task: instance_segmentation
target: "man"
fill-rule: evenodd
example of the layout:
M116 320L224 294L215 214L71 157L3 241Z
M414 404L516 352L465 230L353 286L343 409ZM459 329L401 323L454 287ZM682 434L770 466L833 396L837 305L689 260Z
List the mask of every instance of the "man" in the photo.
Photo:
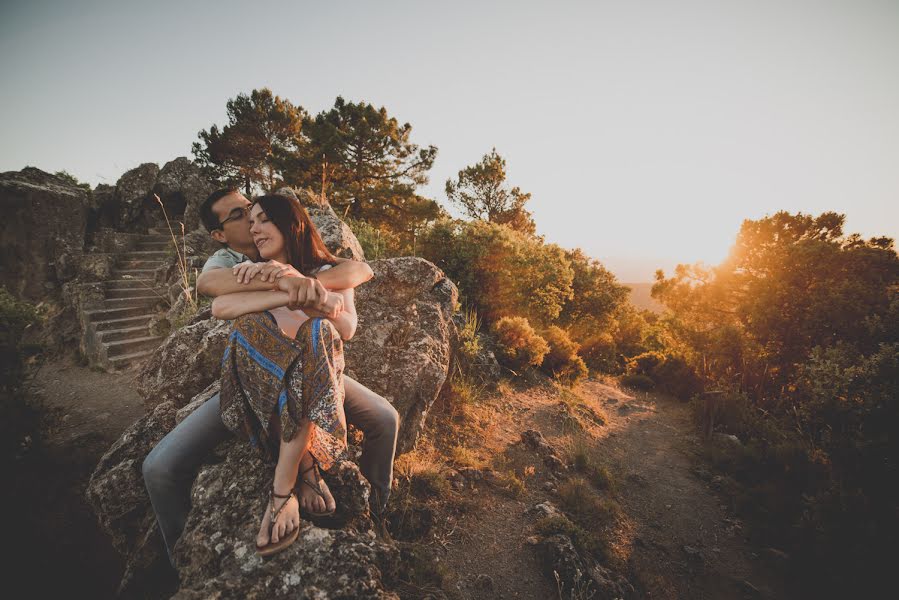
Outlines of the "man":
M214 191L200 207L201 220L214 239L225 245L208 259L197 281L197 291L211 297L235 292L279 289L290 294L289 309L310 308L330 315L342 311L342 296L328 291L355 287L371 278L373 272L365 262L342 259L333 268L322 271L314 278L305 277L291 266L271 261L252 265L242 264L259 257L252 239L248 217L250 202L235 188ZM149 453L143 464L144 478L170 558L175 544L183 530L190 507L189 490L197 470L215 446L232 435L220 420L219 397L217 393L177 426ZM378 520L386 505L390 490L399 421L398 413L389 402L349 377L344 375L345 399L344 405L347 422L363 430L364 438L360 469L372 486L371 506L374 515ZM302 495L301 504L308 508L325 501L309 486L301 485L298 489Z

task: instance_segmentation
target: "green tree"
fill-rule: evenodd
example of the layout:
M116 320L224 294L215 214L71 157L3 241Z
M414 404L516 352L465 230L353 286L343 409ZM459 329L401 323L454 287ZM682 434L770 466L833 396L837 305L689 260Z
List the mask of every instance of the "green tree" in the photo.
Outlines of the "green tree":
M302 134L303 121L306 116L304 109L276 96L267 87L230 99L226 105L228 124L221 128L213 124L208 131L202 130L198 135L200 142L195 142L192 148L198 164L206 168L214 178L233 184L242 186L247 194L251 194L254 188L273 189L284 180L284 170L295 163L307 143Z
M579 340L608 329L614 314L621 305L628 302L628 288L618 283L614 275L597 260L589 257L578 247L573 250L565 250L565 256L571 265L574 274L572 282L572 295L565 303L560 314L558 324L571 331L572 335Z
M563 249L554 244L544 244L541 239L532 237L498 224L479 220L465 222L446 219L436 222L424 231L420 245L421 255L436 264L458 285L465 300L476 308L491 323L504 316L522 316L536 326L542 328L552 324L559 316L565 303L571 296L573 272Z
M506 161L494 149L483 157L479 162L460 171L456 180L447 180L445 187L446 194L449 201L461 207L468 217L506 225L515 230L534 235L536 228L532 216L524 207L532 195L522 192L517 186L510 189L506 186Z
M421 148L410 141L412 128L409 123L401 124L382 107L378 109L365 102L353 103L338 97L333 108L305 121L304 128L310 144L290 173L289 183L320 189L323 185L333 207L358 220L363 219L377 225L386 225L394 231L410 234L416 227L439 216L442 212L436 202L418 195L415 190L428 182L428 173L437 155L436 146Z

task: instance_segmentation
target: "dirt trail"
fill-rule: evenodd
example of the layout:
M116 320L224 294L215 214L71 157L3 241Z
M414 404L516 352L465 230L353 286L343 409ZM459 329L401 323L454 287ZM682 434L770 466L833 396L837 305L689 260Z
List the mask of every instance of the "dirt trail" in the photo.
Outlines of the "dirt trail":
M740 600L747 598L785 598L776 577L762 564L744 537L739 521L728 514L715 493L695 474L699 444L686 404L647 394L631 395L591 378L576 390L588 407L606 414L607 425L590 427L588 432L618 482L617 499L625 513L613 544L626 555L628 575L640 598ZM511 465L521 469L534 466L534 475L525 478L525 492L514 500L491 486L481 485L468 492L477 506L451 524L452 533L441 541L442 561L458 577L461 596L478 600L492 598L558 598L556 587L541 571L534 548L528 542L535 519L525 511L546 499L558 504L556 494L543 488L550 475L539 459L522 448L514 451ZM558 392L545 384L493 398L489 428L477 443L468 447L487 462L518 440L523 430L538 429L563 456L571 437L563 426Z
M635 586L644 598L740 599L745 598L785 598L781 582L759 558L756 550L747 541L740 521L728 513L726 506L695 472L701 462L698 456L700 444L686 404L651 394L640 393L623 399L613 388L591 380L583 388L584 393L597 400L610 420L600 444L619 474L620 485L619 500L627 516L631 548L630 564Z

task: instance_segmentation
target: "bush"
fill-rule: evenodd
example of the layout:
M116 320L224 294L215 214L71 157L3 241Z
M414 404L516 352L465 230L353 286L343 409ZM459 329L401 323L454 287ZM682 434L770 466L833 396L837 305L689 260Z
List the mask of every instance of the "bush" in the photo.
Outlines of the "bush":
M378 227L364 220L357 220L349 217L343 219L354 233L361 246L367 260L373 260L400 256L411 255L411 248L404 244L399 235L383 227Z
M624 366L615 340L611 334L604 332L591 336L583 341L578 352L586 364L591 370L609 374L616 374L621 372Z
M659 352L651 351L636 355L627 361L627 370L628 374L645 375L651 378L657 367L665 361L665 355Z
M419 239L421 256L436 264L456 283L465 302L474 307L490 322L505 316L519 315L540 326L548 325L558 318L565 303L572 295L573 272L569 261L560 247L512 230L502 225L478 220L468 222L447 220L441 220L424 230Z
M587 375L588 371L583 359L578 355L579 345L572 341L566 331L556 326L551 326L543 332L542 336L547 342L549 349L542 362L541 369L562 382L571 385Z
M620 381L621 385L641 391L647 391L652 390L655 386L655 382L650 377L643 375L629 374L622 377Z
M539 366L549 351L549 347L546 341L534 331L527 319L520 317L503 317L493 325L493 332L496 339L497 355L498 360L514 371L519 371L529 366Z

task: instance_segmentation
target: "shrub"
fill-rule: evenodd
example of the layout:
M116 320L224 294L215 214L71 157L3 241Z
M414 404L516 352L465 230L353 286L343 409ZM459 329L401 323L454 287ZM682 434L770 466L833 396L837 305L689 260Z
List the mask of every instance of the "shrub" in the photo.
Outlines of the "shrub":
M622 376L620 381L623 386L642 391L647 391L652 390L655 386L655 382L650 377L643 375L630 374Z
M502 225L478 220L468 222L447 220L440 220L424 230L419 239L421 256L435 263L456 283L465 302L476 307L481 315L491 321L510 315L519 315L538 325L548 325L560 316L564 303L572 296L572 282L574 275L569 261L560 247L512 230Z
M411 249L402 240L399 235L383 227L378 227L364 220L358 220L345 216L344 220L353 232L360 244L367 260L373 260L412 254Z
M482 349L478 335L481 324L481 320L474 308L467 308L464 313L464 320L462 325L458 330L458 341L457 356L462 366L463 370L467 372L470 367L477 359Z
M549 347L546 341L534 331L527 319L520 317L503 317L493 325L493 332L496 339L497 359L511 369L517 372L529 366L539 366L549 351Z
M556 326L551 326L542 333L548 345L549 349L542 362L541 369L555 378L570 385L587 375L588 371L583 359L578 355L579 345L572 341L566 331Z
M651 351L635 356L628 360L627 367L628 374L645 375L651 378L657 367L665 361L665 355L659 352Z
M620 373L624 366L615 340L610 333L604 332L591 336L583 341L578 352L589 369L603 373L614 374Z

